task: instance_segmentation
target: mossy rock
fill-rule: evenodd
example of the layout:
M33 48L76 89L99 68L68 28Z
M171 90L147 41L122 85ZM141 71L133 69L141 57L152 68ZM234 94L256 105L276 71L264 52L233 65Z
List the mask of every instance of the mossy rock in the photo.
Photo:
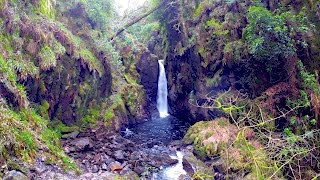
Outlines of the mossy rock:
M237 177L241 176L247 172L251 172L243 179L267 179L265 178L270 177L278 170L263 148L263 146L256 140L247 140L246 135L247 132L245 128L244 130L238 132L237 137L234 142L233 145L228 148L225 152L221 154L221 158L226 162L225 167L230 170L237 173L230 175ZM278 179L277 175L275 179Z
M196 153L201 157L207 157L205 156L211 157L216 155L220 153L226 149L230 143L231 143L235 140L238 130L235 125L230 124L229 120L225 118L219 118L212 121L202 121L197 123L189 129L183 140L185 144L193 144L195 148Z

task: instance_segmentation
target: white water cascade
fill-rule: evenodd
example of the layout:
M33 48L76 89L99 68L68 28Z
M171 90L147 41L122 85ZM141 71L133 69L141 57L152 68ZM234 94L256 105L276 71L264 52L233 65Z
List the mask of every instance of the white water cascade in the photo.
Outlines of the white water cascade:
M158 84L157 101L157 108L159 112L161 118L167 117L169 115L168 112L168 107L167 96L168 92L167 87L167 80L165 72L164 64L164 60L160 60L158 61L159 65L159 75Z

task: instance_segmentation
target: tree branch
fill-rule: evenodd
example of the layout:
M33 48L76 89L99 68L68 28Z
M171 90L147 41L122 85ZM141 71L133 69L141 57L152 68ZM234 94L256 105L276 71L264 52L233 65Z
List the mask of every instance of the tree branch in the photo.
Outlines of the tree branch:
M117 31L117 33L110 38L110 42L111 41L116 37L122 33L124 31L133 25L137 23L151 14L160 8L164 5L165 5L166 1L163 1L163 2L154 8L145 13L138 17L133 20L125 25Z

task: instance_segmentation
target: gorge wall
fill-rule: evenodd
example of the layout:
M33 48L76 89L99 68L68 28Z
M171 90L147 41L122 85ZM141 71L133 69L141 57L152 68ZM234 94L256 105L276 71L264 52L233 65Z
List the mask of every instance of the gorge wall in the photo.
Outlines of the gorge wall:
M158 14L166 14L159 18L163 25L165 38L166 65L169 87L169 102L173 115L191 120L211 119L221 115L218 111L199 108L206 100L208 96L211 97L220 92L230 90L240 90L252 98L261 97L266 94L266 103L269 109L274 112L276 106L281 106L281 98L285 93L293 99L300 98L296 91L302 87L303 81L300 76L299 68L296 64L300 58L304 66L312 72L318 73L319 50L315 48L320 42L312 40L319 36L319 15L316 1L312 3L284 2L278 3L266 0L261 3L254 1L196 1L189 0L177 2L173 4L168 3L167 7ZM281 8L292 7L291 12L276 12ZM274 28L270 33L264 31L264 25ZM253 39L260 38L268 39L270 44L266 41L258 42ZM285 87L291 87L292 91L278 90ZM277 22L285 29L278 31ZM249 33L259 33L261 37L254 37L255 35ZM254 22L253 16L262 18ZM303 8L309 8L310 13ZM311 28L310 24L316 25Z

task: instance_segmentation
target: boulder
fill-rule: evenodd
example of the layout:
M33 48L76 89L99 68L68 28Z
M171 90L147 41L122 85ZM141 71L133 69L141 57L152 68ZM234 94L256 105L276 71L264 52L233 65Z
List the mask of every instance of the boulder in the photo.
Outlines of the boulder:
M75 131L67 134L62 135L61 138L64 139L74 139L79 135L79 131Z
M93 147L93 143L91 139L88 137L82 137L84 138L79 138L74 140L72 143L75 147L77 151L84 151L92 148Z
M125 158L124 153L126 153L122 150L118 150L116 151L115 151L113 155L116 160L123 161Z
M101 169L107 171L108 170L108 166L104 163L101 165Z
M3 180L28 180L29 178L21 172L20 171L12 170L13 171L9 171L8 174L7 172L3 178Z
M200 158L204 159L208 157L212 157L218 154L226 149L228 145L229 145L235 140L238 130L236 126L231 124L228 119L224 118L219 118L212 121L202 121L197 123L190 128L182 141L186 144L193 144L195 149L195 154L197 154Z
M115 161L117 162L113 162L109 164L109 169L110 167L111 171L120 171L124 168L122 166L119 162Z
M93 165L91 169L92 173L97 173L99 171L99 167L97 165Z
M182 161L183 168L187 173L187 174L192 176L194 174L194 170L192 166L185 157L184 159L183 157L183 163Z
M134 172L135 172L140 175L141 174L145 172L146 171L145 167L141 166L137 166L134 168Z

